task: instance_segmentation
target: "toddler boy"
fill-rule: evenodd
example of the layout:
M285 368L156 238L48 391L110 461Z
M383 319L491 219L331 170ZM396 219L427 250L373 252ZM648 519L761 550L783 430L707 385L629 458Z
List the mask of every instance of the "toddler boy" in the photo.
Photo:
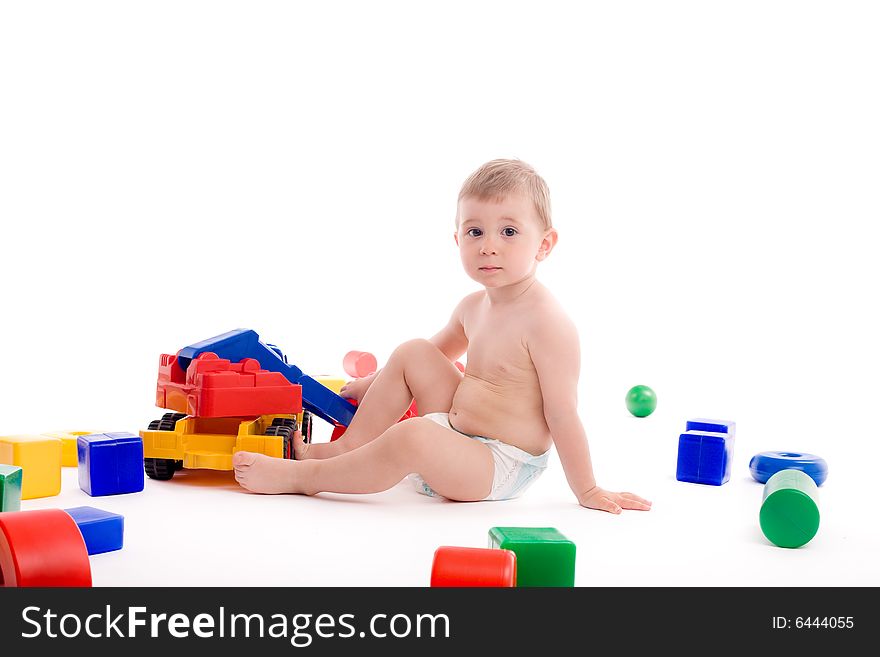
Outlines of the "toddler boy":
M465 181L458 198L455 239L466 273L484 288L463 298L453 311L447 325L432 338L407 341L393 352L384 368L372 376L348 382L341 394L360 402L350 426L336 442L304 444L300 434L295 435L295 461L238 451L233 458L236 480L247 489L261 493L375 493L389 489L411 473L421 492L458 501L500 500L518 497L546 469L551 445L555 445L570 488L582 506L618 514L623 509L649 510L652 503L635 494L605 491L596 484L586 435L577 411L577 387L580 365L579 338L573 323L536 275L537 265L550 255L559 237L551 222L549 191L545 182L530 165L518 160L493 160L480 167ZM420 417L397 422L415 398ZM467 352L464 374L453 363Z

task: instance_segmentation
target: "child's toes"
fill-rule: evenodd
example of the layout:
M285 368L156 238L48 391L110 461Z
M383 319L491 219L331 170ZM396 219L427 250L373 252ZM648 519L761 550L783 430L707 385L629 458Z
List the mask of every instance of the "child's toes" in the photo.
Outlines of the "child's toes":
M298 460L302 459L309 446L304 441L301 430L294 432L293 436L294 458Z
M250 467L256 459L256 454L254 453L243 451L238 451L233 456L233 466L236 468Z

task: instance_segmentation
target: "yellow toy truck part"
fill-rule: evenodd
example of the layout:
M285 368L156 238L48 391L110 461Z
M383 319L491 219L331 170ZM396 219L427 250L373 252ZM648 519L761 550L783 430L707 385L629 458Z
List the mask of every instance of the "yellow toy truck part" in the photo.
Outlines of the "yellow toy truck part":
M227 471L232 470L232 455L238 451L249 451L280 458L292 458L292 435L298 428L303 414L282 414L243 418L239 417L206 418L189 416L179 413L166 413L162 419L151 422L148 429L138 432L143 440L145 473L151 478L161 480L171 479L176 471L183 469L206 469Z

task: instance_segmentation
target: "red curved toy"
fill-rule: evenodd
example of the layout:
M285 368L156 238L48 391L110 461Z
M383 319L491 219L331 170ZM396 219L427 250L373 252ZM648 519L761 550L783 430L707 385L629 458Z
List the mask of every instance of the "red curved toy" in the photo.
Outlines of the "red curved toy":
M374 355L368 352L358 351L348 351L343 358L343 368L348 375L357 378L362 378L371 375L377 371L377 361Z
M0 585L7 587L91 587L92 583L90 565L86 545L80 530L71 516L59 508L0 513Z
M430 587L516 587L516 554L510 550L494 548L477 548L442 546L435 551L432 567Z

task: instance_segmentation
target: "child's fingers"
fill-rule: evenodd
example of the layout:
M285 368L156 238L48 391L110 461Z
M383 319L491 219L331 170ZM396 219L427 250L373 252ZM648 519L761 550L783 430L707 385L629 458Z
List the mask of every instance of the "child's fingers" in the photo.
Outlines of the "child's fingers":
M648 510L652 507L652 502L637 495L630 493L621 493L619 502L625 509L642 510Z
M608 512L614 514L620 514L622 509L618 504L611 499L602 495L597 501L598 505L594 508Z

